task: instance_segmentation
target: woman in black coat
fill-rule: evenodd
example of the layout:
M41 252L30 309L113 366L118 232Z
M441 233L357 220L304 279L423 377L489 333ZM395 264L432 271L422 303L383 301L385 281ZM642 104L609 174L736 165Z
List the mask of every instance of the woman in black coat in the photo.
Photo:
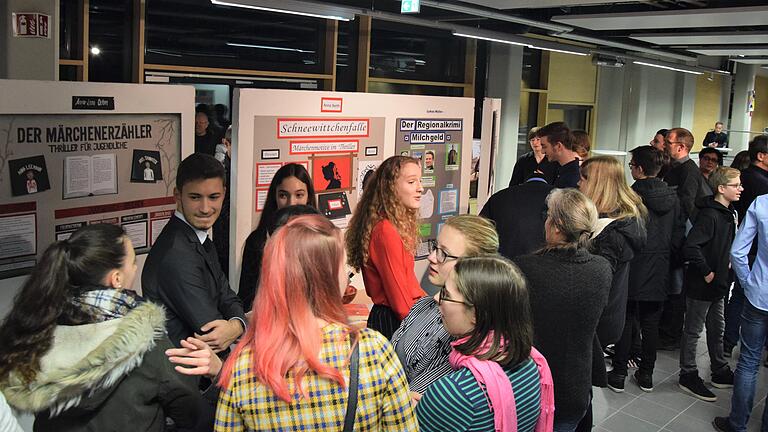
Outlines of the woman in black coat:
M514 167L512 176L509 185L511 187L517 185L522 184L536 172L541 173L541 177L545 179L551 185L555 179L559 165L548 160L542 149L540 138L537 134L539 127L533 127L528 134L528 141L532 150L519 158Z
M610 290L612 270L606 259L590 253L587 248L590 236L597 221L597 212L593 203L576 189L555 189L547 198L548 213L545 225L546 248L536 253L515 258L514 262L518 265L528 281L534 328L534 346L546 357L553 375L556 407L554 431L573 431L583 421L591 426L591 380L594 336Z

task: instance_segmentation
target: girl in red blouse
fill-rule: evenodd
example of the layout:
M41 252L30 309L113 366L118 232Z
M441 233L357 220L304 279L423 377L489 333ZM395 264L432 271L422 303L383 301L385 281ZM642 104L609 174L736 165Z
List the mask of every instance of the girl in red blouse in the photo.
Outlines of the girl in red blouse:
M367 294L373 301L374 305L368 320L368 327L377 330L389 339L417 300L426 295L421 288L414 272L414 255L418 239L418 215L423 188L421 184L421 169L418 160L404 156L394 156L385 160L375 172L369 186L364 191L346 234L346 245L349 264L357 270L361 269Z

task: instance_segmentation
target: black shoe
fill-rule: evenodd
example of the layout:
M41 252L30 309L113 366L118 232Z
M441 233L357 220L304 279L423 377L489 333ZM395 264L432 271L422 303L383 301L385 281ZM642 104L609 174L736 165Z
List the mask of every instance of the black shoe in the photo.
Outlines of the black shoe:
M712 423L713 427L718 431L723 432L734 432L734 430L730 424L728 417L715 417Z
M732 388L734 384L734 375L728 364L720 370L715 373L712 373L711 379L711 383L714 387L722 389Z
M652 374L638 370L633 375L635 381L642 391L647 392L652 392L653 390Z
M714 402L717 400L717 396L706 387L703 381L696 372L681 375L679 378L679 387L684 391L701 400L709 402Z
M625 386L625 381L626 375L622 375L613 371L607 372L607 385L611 390L615 392L620 393L624 392Z

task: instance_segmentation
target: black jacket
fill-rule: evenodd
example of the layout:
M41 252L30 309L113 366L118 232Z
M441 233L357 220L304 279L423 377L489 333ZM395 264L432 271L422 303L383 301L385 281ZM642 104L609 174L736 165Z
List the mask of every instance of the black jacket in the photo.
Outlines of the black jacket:
M677 188L677 192L683 211L684 217L692 221L696 214L696 208L695 201L704 196L711 195L711 191L707 185L705 180L695 162L689 158L689 159L682 163L672 162L672 166L666 174L663 180L669 185Z
M727 296L730 285L733 279L729 263L729 251L735 235L736 225L736 214L732 207L727 208L718 202L712 197L706 197L697 201L699 212L686 240L683 252L686 261L685 282L686 295L693 299L708 301L714 301ZM714 271L714 280L710 283L706 283L704 277Z
M754 165L750 165L746 170L742 171L740 178L743 188L744 188L739 200L733 203L734 206L738 213L740 221L744 218L749 207L757 196L768 193L768 172Z
M236 318L245 319L242 304L237 296L230 288L228 281L221 268L215 250L206 251L191 227L174 215L162 231L147 257L142 274L142 289L145 297L166 307L168 316L167 327L169 337L174 344L178 345L180 340L201 332L200 327L213 320Z
M574 160L564 165L558 167L557 176L553 184L558 188L577 188L580 177L580 165L578 159L574 159Z
M598 327L597 335L602 346L617 342L621 337L625 320L628 289L629 266L630 262L642 249L646 242L646 231L642 223L635 218L616 219L607 225L592 241L592 253L599 255L607 259L611 265L613 272L612 282L608 302Z
M667 297L667 293L671 258L679 255L685 236L685 224L676 191L658 178L647 178L635 182L632 186L633 190L641 197L648 211L648 219L646 223L647 241L645 245L630 262L628 299L636 301L664 301Z
M555 422L579 421L589 404L592 381L591 377L594 365L605 369L601 351L594 353L593 341L598 322L607 301L611 280L611 267L605 259L582 250L553 250L519 257L513 259L527 279L534 331L534 345L546 358L551 369L554 382L555 404ZM594 354L600 354L596 364Z
M714 131L709 131L705 136L704 140L702 142L703 147L708 147L710 143L714 142L717 143L717 147L723 148L728 146L728 135L724 132L717 133Z
M509 185L510 187L522 184L538 170L542 173L542 177L549 183L552 184L555 178L558 165L554 162L550 162L545 155L542 161L537 163L534 153L531 151L520 157L514 166L513 173Z
M508 258L512 258L530 253L544 246L545 242L544 231L544 222L546 218L546 197L554 187L541 181L534 180L504 189L492 195L481 211L480 216L490 219L495 223L500 242L499 253Z

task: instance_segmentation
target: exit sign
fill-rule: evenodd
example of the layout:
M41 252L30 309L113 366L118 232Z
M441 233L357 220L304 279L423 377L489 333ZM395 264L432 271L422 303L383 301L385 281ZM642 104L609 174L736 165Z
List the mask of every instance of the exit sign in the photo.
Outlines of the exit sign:
M405 14L414 13L420 13L420 0L401 0L401 13Z

